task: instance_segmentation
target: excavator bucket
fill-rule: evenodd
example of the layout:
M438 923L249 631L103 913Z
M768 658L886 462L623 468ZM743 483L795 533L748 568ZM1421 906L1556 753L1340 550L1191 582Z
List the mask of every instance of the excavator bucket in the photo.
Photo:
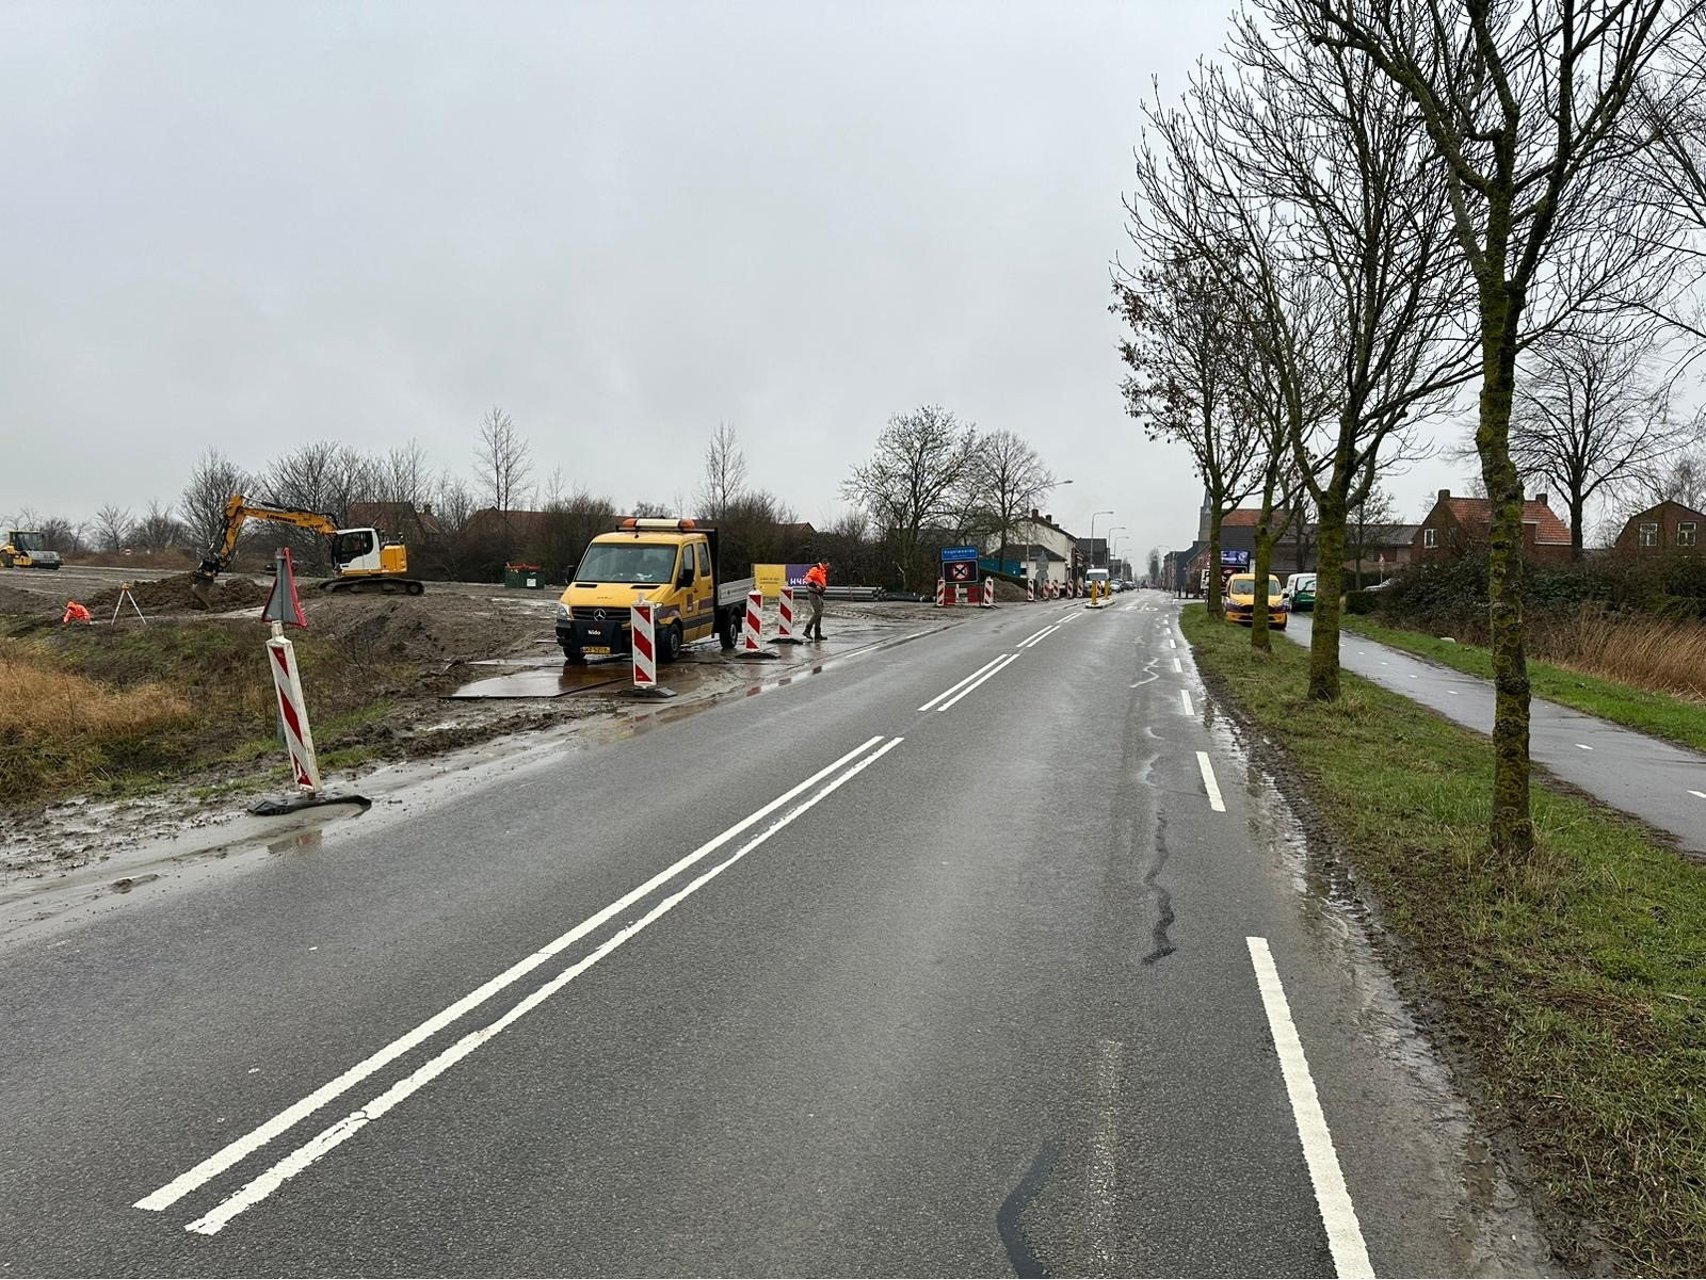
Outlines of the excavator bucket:
M214 604L212 591L218 571L217 563L204 561L190 576L190 585L191 593L202 607L211 609Z

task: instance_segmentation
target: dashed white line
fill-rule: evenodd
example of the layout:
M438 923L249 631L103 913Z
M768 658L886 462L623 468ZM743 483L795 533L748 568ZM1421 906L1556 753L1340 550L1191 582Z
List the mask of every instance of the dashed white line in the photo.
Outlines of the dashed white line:
M1225 805L1207 753L1199 750L1196 754L1210 805L1214 811L1225 812Z
M483 1045L744 857L903 741L896 737L854 764L739 848L734 854L688 883L523 1000L496 1021L471 1032L357 1110L334 1123L220 1203L213 1210L185 1226L186 1230L207 1235L216 1234L233 1218L267 1198L274 1191Z
M1706 792L1690 789L1689 794L1701 799L1706 800Z
M1008 665L1016 661L1019 655L1015 653L1004 655L994 665L959 692L936 708L937 712L944 712L998 674Z
M1175 673L1182 673L1183 670L1181 661L1175 657L1172 661L1172 666Z
M1595 749L1588 744L1576 743L1575 745L1580 749L1586 751L1592 751Z
M940 702L992 668L1001 661L1001 657L997 657L918 708L918 712L928 712Z
M1342 1278L1375 1276L1297 1029L1292 1020L1287 999L1265 938L1247 937L1247 944L1324 1226L1336 1274Z
M1117 1099L1123 1046L1122 1042L1103 1038L1097 1041L1095 1115L1089 1153L1088 1184L1093 1249L1097 1260L1096 1273L1107 1275L1117 1274L1108 1246L1117 1229L1116 1197L1118 1133Z
M1184 712L1188 716L1194 716L1194 708L1188 690L1180 690L1180 694Z
M580 939L630 907L875 746L882 738L879 734L789 790L591 916L335 1078L136 1203L135 1208L162 1211L250 1155L389 1064L514 983Z

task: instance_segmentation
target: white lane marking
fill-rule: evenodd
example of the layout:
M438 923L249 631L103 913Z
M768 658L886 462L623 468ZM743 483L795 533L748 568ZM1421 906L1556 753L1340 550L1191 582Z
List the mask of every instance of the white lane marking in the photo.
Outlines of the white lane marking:
M1298 1033L1290 1015L1288 1001L1265 938L1247 937L1247 944L1324 1226L1336 1273L1341 1278L1375 1276Z
M937 712L944 712L974 691L981 685L1000 673L1006 666L1017 660L1018 654L1009 654L1003 656L992 669L937 708Z
M1036 635L1020 642L1014 648L1022 649L1035 646L1062 627L1065 623L1055 623L1045 628Z
M1211 808L1218 812L1225 812L1225 805L1207 753L1199 750L1196 754Z
M1089 1192L1092 1245L1096 1259L1096 1274L1118 1275L1108 1248L1116 1229L1116 1200L1118 1131L1117 1100L1123 1045L1119 1040L1099 1039L1097 1043L1095 1092L1096 1102L1093 1130L1091 1135L1087 1183Z
M1175 657L1172 661L1172 666L1175 673L1182 673L1182 665L1180 660Z
M1188 690L1180 690L1180 694L1183 706L1184 712L1187 716L1194 716L1194 708Z
M1452 696L1458 696L1458 691L1454 689L1448 689L1447 693Z
M1172 636L1168 636L1168 644L1170 648L1177 648L1177 642Z
M1020 648L1025 647L1030 644L1041 638L1044 634L1053 629L1054 623L1040 629L1024 640L1021 641L1015 646Z
M1578 743L1575 746L1585 751L1591 751L1595 749L1591 746L1586 744Z
M1690 789L1689 794L1701 799L1706 800L1706 792Z
M759 822L882 741L879 734L816 773L547 944L254 1129L235 1140L135 1204L138 1209L162 1211L225 1171L392 1062L520 979L557 954Z
M1158 673L1147 676L1143 679L1128 686L1129 689L1135 689L1146 685L1160 678Z
M334 1123L220 1203L212 1211L186 1225L186 1230L207 1235L216 1234L233 1218L265 1199L274 1191L524 1016L741 859L904 741L896 737L852 766L739 848L735 853L669 896L523 1000L497 1020L466 1035L357 1110Z
M918 708L918 712L925 712L930 710L938 703L984 673L1001 661L999 656L983 666L927 702Z

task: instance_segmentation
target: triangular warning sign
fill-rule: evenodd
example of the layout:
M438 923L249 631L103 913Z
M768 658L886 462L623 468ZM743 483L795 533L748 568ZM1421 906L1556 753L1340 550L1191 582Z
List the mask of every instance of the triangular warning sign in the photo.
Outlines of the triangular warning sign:
M308 625L294 579L293 564L289 548L280 548L275 558L275 576L261 615L263 620L278 622L305 629Z

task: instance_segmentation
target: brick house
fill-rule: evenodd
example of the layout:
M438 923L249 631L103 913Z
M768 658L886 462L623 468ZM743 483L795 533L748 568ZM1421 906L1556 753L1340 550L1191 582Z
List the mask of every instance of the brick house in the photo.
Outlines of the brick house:
M1674 501L1667 500L1630 517L1613 544L1619 552L1650 555L1673 553L1702 555L1703 537L1706 532L1706 514L1692 509Z
M1421 563L1435 563L1459 557L1472 546L1488 541L1491 522L1491 504L1489 499L1454 497L1448 489L1442 489L1424 521L1416 528L1412 542L1412 560ZM1572 554L1570 529L1550 508L1544 492L1524 502L1524 556L1532 562L1553 563L1570 561Z

